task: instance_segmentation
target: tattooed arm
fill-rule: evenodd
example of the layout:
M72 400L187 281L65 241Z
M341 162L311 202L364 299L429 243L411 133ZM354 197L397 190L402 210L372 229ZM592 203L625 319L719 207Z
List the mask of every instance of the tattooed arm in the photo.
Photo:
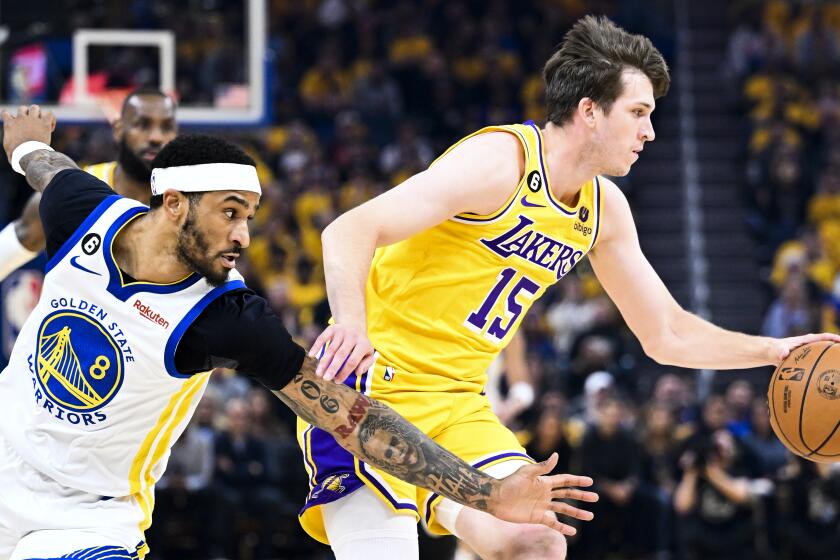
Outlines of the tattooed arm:
M574 534L574 528L559 522L554 513L560 513L580 519L592 519L590 513L553 499L563 498L594 501L598 498L594 493L563 487L592 485L592 479L568 475L542 476L550 472L556 462L556 456L544 463L524 467L506 479L496 479L479 471L438 445L392 409L345 386L315 376L316 360L307 357L300 372L282 390L273 392L303 420L333 434L339 444L361 459L401 479L449 498L464 505L488 512L500 518L515 522L542 523L566 534Z
M20 106L15 117L4 110L2 114L4 132L3 143L4 149L10 161L15 148L26 141L37 141L49 144L56 123L54 115L49 111L42 112L38 105ZM58 152L47 150L35 150L22 158L20 164L26 175L27 182L37 191L43 191L57 173L66 169L78 169L77 165L67 156Z
M61 171L68 169L79 169L75 162L67 156L59 152L44 150L37 150L21 158L21 168L25 171L25 176L28 183L35 190L42 192L57 174Z

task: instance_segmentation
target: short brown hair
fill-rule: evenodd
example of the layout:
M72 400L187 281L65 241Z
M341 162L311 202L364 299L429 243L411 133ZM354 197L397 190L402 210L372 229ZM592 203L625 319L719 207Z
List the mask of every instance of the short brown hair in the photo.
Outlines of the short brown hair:
M622 92L621 77L624 69L633 68L645 74L652 83L654 96L658 98L666 94L671 84L667 65L663 57L648 38L641 35L630 34L605 17L586 16L578 21L565 36L559 48L546 63L543 73L546 89L547 119L557 125L561 125L570 119L580 100L588 96L607 113Z

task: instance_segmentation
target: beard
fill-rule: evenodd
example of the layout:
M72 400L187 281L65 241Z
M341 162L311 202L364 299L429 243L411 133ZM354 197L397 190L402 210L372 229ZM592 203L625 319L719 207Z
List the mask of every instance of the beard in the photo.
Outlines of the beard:
M142 183L150 183L152 167L134 153L128 146L124 138L119 141L119 147L118 162L126 174L133 179Z
M209 245L204 235L195 225L194 209L191 205L186 219L179 233L176 248L177 256L180 261L194 271L204 277L210 286L217 287L225 283L228 277L229 270L216 264L218 257L225 253L239 253L242 249L235 247L218 253L214 256L209 256Z

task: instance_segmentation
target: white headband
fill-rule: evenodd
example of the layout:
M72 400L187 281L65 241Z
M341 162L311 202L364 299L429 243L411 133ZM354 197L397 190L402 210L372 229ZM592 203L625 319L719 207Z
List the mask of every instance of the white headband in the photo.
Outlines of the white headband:
M151 181L152 195L159 195L170 189L182 192L197 192L231 190L248 191L262 194L256 169L253 165L226 163L211 163L206 164L179 166L164 168L156 168L152 170Z

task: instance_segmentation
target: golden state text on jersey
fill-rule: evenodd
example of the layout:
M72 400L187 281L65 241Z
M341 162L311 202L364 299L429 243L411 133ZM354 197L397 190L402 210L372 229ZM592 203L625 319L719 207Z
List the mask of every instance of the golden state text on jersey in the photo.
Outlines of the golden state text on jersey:
M526 165L520 180L503 206L491 215L461 214L398 243L379 249L375 255L366 290L368 331L371 342L388 365L395 368L394 390L482 391L486 378L485 371L498 352L508 343L533 302L574 267L596 243L600 226L601 194L597 176L583 185L573 207L554 199L547 174L541 130L531 124L488 127L475 133L506 132L520 139Z
M52 414L56 419L72 424L94 425L107 419L106 413L100 410L112 400L122 386L126 361L134 362L134 357L126 335L108 311L84 299L70 297L52 298L48 305L55 310L45 317L37 330L36 352L28 356L29 370L33 380L34 398L37 404Z

